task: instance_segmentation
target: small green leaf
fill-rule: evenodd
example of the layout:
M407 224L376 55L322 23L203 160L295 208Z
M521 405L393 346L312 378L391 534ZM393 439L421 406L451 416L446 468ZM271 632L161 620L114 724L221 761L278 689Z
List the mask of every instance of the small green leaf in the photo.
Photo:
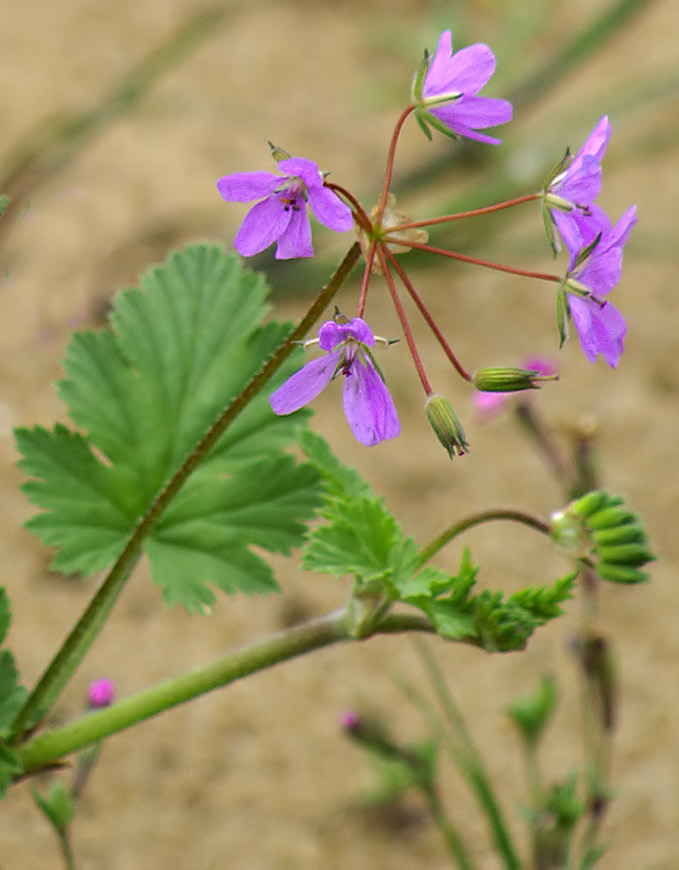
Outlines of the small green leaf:
M51 432L39 427L17 431L22 467L31 478L24 486L30 500L43 510L27 524L47 545L58 549L52 567L65 573L89 575L113 563L137 523L209 427L287 336L290 327L275 323L265 324L267 287L260 276L244 270L239 260L216 247L199 245L174 254L165 265L151 269L142 279L141 288L125 291L114 300L110 329L74 335L65 360L66 378L57 386L82 434L58 424ZM208 609L215 599L211 587L253 594L278 589L271 572L251 546L284 553L301 544L305 524L318 502L317 473L308 465L298 466L282 450L294 440L307 411L284 417L272 413L268 395L296 366L293 358L277 374L268 388L253 399L181 490L144 544L154 578L168 603L180 602L192 611Z
M16 753L4 742L0 740L0 800L5 797L7 789L12 783L15 777L21 773L23 768Z
M37 805L47 819L58 832L64 832L72 820L75 808L73 799L61 782L54 782L46 796L41 795L35 788L30 791Z
M4 649L0 651L0 735L6 733L13 720L16 713L21 706L26 696L26 690L19 684L18 675L13 656L9 650ZM0 587L0 643L4 642L10 623L10 608L9 599L4 587Z
M401 578L411 575L417 552L416 544L407 537L380 497L376 497L357 472L341 464L318 437L304 433L301 439L302 448L324 482L324 504L320 512L325 521L308 536L303 562L304 568L339 577L352 573L359 584L368 584L377 581L397 582Z

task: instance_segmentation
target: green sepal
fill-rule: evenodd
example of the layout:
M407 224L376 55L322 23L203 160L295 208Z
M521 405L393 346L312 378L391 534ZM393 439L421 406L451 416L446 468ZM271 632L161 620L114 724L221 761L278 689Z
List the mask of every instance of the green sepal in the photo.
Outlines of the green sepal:
M508 714L519 730L526 744L533 747L537 745L555 709L557 700L557 693L555 680L550 675L544 675L536 692L524 695L511 704L507 710Z
M54 782L47 795L42 795L35 789L31 789L31 793L38 807L57 831L61 832L65 831L72 820L76 808L72 797L61 782Z
M417 104L421 102L422 98L424 83L430 64L430 53L425 49L423 58L419 65L412 84L411 93L413 103Z
M427 137L429 141L432 141L432 136L431 131L425 119L424 114L424 110L418 107L414 111L414 115L419 127Z
M570 316L570 309L566 291L563 283L558 289L556 298L557 304L557 323L560 339L559 347L561 348L570 335L569 324Z
M630 523L625 525L594 531L592 535L597 548L605 546L636 543L637 544L644 544L648 542L648 538L644 529L639 523Z
M603 562L597 565L596 569L597 575L606 581L623 584L638 584L647 582L651 579L648 573L639 570L635 567L627 565L605 563Z
M630 566L639 567L644 564L655 559L654 555L646 544L640 543L625 543L621 544L604 546L598 546L596 550L598 556L602 563L624 564Z

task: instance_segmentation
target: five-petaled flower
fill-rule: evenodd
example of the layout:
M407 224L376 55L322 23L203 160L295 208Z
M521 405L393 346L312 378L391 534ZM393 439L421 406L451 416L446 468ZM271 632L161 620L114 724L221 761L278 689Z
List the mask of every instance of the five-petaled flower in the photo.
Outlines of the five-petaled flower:
M622 266L623 248L636 221L636 206L626 211L614 227L608 225L593 242L583 250L574 249L570 251L570 265L565 279L559 291L560 329L563 338L567 333L566 321L569 315L575 324L585 356L593 363L599 353L611 367L616 368L622 353L627 326L623 317L616 307L603 298L619 282Z
M512 105L506 100L476 96L478 92L485 86L495 71L495 56L486 44L477 44L468 46L453 54L451 30L441 34L435 55L431 59L427 54L413 84L413 98L416 118L427 135L431 126L448 135L465 137L492 144L499 144L501 140L479 132L479 130L508 122L512 117Z
M371 446L400 435L400 425L393 401L373 361L369 348L375 345L376 339L368 325L358 316L349 322L339 314L336 319L323 323L316 342L327 355L310 361L272 394L270 398L271 407L276 414L286 415L298 410L315 398L339 373L344 377L343 400L344 413L355 438L364 445Z
M216 185L221 195L226 201L249 202L256 199L261 200L250 209L234 239L234 245L241 255L248 257L261 252L277 241L276 258L283 259L313 256L311 229L306 207L308 203L317 219L327 227L339 232L346 232L353 227L353 218L350 208L332 191L324 185L324 178L315 162L304 158L291 157L278 162L283 175L278 175L263 171L231 174L220 179Z
M608 220L604 214L594 203L600 192L602 171L601 163L609 141L611 129L608 117L604 116L599 121L573 159L568 153L555 170L545 186L542 199L545 221L555 251L559 250L557 231L569 251L583 248L592 241L599 233L607 228Z

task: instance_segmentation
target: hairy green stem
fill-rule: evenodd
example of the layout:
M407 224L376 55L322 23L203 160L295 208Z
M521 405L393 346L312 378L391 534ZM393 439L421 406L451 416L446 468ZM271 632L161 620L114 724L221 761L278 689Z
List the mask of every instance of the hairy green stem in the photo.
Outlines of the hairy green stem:
M505 520L518 522L545 534L550 534L550 524L545 520L532 514L517 509L502 508L485 510L469 516L452 525L420 551L418 562L420 566L424 565L430 558L461 533L477 525L487 522L498 520Z
M15 718L11 731L14 740L18 741L33 727L51 706L72 675L99 632L141 553L143 541L153 529L164 511L194 470L207 455L229 426L270 379L293 351L298 341L303 338L347 279L360 256L360 247L356 242L349 250L331 279L321 291L297 326L237 396L225 409L156 497L145 514L140 520L120 555L78 622L60 648Z
M231 652L212 662L139 692L108 707L88 714L70 724L36 736L18 749L17 753L25 775L55 764L60 758L173 707L279 663L332 644L354 639L352 622L348 607L294 627ZM374 633L395 633L407 631L432 631L431 623L422 613L387 614L377 625Z

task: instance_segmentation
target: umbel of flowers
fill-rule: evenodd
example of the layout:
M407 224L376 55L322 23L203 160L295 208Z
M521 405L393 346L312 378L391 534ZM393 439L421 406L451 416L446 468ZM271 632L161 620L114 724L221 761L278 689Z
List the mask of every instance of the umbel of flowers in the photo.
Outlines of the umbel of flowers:
M316 163L271 147L280 172L243 172L220 178L217 189L225 200L254 203L236 235L234 245L243 256L253 256L275 243L277 259L314 256L309 211L325 226L340 233L356 227L364 258L364 271L354 319L338 314L321 325L317 338L304 343L306 348L317 346L325 355L313 359L271 395L271 406L276 414L290 414L310 402L333 380L341 377L344 412L356 440L369 447L401 434L397 412L373 352L378 344L388 346L394 342L376 337L364 318L371 276L382 276L395 306L407 344L427 398L427 417L452 458L469 450L462 427L449 404L430 384L401 302L398 284L410 295L457 374L481 392L502 394L537 388L543 380L557 377L540 367L484 368L470 374L462 365L395 255L413 249L555 285L557 321L561 345L569 336L572 322L586 358L594 362L599 355L615 369L624 349L627 322L607 296L620 280L624 246L636 221L635 206L628 209L614 226L596 202L601 188L601 165L611 134L609 117L601 118L574 157L568 149L540 191L466 212L412 221L398 210L390 188L399 135L411 114L429 139L435 131L457 140L465 138L496 146L501 140L484 131L511 121L513 108L508 101L479 95L495 71L495 58L489 47L479 43L454 52L451 31L443 32L433 57L426 52L413 80L410 103L397 120L388 151L384 181L378 202L368 213L348 189L329 181ZM562 274L539 272L477 258L428 244L427 227L514 207L529 202L539 202L554 257L564 249L568 262Z

